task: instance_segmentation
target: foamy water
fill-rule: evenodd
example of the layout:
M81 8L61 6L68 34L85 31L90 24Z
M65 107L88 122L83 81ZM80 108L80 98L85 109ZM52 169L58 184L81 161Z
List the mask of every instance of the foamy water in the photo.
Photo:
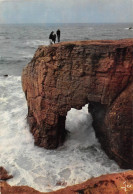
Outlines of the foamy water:
M66 127L70 132L69 136L67 140L64 145L56 150L48 150L34 146L34 141L26 121L27 110L27 106L24 94L22 90L21 83L21 77L17 76L2 77L1 75L0 80L0 166L4 167L13 175L13 179L9 179L8 183L12 185L27 185L41 191L49 191L56 190L64 186L72 185L78 183L82 182L93 176L95 177L103 174L121 171L115 162L109 159L102 150L95 136L95 134L91 124L92 124L92 119L90 114L88 114L87 105L80 110L80 111L73 109L68 113L66 123ZM58 186L58 183L64 184L62 186Z
M48 41L44 40L29 40L31 41L26 41L26 45L32 48L35 48L39 46L37 45L49 45L49 41L47 40Z

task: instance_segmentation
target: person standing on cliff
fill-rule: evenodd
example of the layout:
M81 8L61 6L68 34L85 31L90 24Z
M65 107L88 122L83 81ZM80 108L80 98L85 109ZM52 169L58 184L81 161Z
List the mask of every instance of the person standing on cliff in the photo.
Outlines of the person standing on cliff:
M54 32L52 31L49 36L50 44L52 44L53 38L53 36Z
M52 39L53 43L57 42L56 41L56 34L53 34Z
M56 33L57 35L58 42L60 42L60 33L61 35L60 30L59 28Z

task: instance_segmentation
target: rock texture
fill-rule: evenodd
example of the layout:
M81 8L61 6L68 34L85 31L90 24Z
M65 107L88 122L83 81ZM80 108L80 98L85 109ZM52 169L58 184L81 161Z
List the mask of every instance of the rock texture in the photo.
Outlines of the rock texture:
M8 173L6 169L2 167L0 167L0 180L7 180L11 178L13 178L13 176L12 175L8 175Z
M29 193L28 194L52 194L123 194L127 193L128 194L132 194L133 192L133 171L129 171L117 174L105 175L95 178L93 178L81 184L76 185L67 187L64 189L59 190L54 192L45 193L37 191L29 187L25 186L11 186L4 182L0 183L0 187L1 191L2 194L25 194Z
M40 194L42 193L30 187L26 186L10 186L8 183L4 182L0 182L0 193L3 194Z
M66 42L49 46L40 46L36 52L31 62L23 69L22 81L23 89L25 93L28 105L28 120L35 140L35 144L47 148L52 149L62 144L65 139L66 134L65 125L65 121L67 113L71 108L82 109L80 108L89 102L89 110L93 117L93 125L100 142L102 146L108 155L116 160L121 167L126 168L133 168L133 113L132 109L133 105L133 39L124 39L126 40L104 41L88 41Z

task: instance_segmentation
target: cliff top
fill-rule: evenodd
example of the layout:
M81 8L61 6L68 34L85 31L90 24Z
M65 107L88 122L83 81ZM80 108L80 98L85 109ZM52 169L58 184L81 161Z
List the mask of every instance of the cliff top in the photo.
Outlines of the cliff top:
M128 39L112 40L90 40L74 41L70 41L57 43L52 45L54 47L56 47L64 45L71 45L69 44L74 45L114 45L112 46L117 45L118 47L118 45L122 47L124 45L129 46L133 45L133 37L132 39ZM47 46L44 45L40 45L45 47Z

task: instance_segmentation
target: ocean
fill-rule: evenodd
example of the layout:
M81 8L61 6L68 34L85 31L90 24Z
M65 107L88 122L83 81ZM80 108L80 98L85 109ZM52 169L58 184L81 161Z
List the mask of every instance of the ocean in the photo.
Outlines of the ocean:
M133 24L1 24L0 27L0 165L6 168L14 177L7 182L11 185L28 185L38 190L46 192L58 189L62 187L75 184L80 183L92 177L96 177L104 174L122 171L114 161L109 159L102 149L95 135L95 133L92 127L92 118L87 109L88 104L80 110L72 109L67 113L66 128L70 133L64 145L55 150L48 150L34 146L34 141L31 133L30 133L26 118L27 114L27 106L24 93L23 94L21 83L21 75L24 67L32 58L39 45L49 45L49 40L48 38L51 31L57 32L58 27L61 31L61 41L92 40L113 40L127 38L133 38L133 30L128 28L133 26ZM3 75L9 75L6 77Z

